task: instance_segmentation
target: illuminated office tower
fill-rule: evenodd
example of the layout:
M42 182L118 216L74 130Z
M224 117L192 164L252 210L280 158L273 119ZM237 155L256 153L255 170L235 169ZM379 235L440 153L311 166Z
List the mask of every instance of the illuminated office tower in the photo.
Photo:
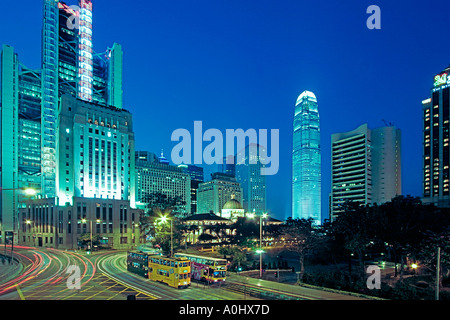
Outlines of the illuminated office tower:
M41 49L42 56L40 70L27 69L18 59L12 47L4 45L2 49L1 69L2 77L1 104L2 142L0 146L1 161L0 176L2 189L16 189L12 193L1 192L1 221L9 230L14 212L5 206L16 208L24 197L17 189L34 188L40 197L51 198L57 196L57 167L61 162L58 158L59 106L60 99L64 93L99 106L122 109L122 66L123 54L121 46L115 43L105 51L98 53L94 51L92 37L92 2L87 0L76 2L77 6L70 6L57 0L42 0L43 8L42 42ZM89 97L79 93L88 93ZM80 20L77 26L77 16ZM81 8L78 14L77 7Z
M64 94L69 94L82 100L101 105L122 108L122 51L120 45L114 44L112 48L100 53L96 53L93 47L92 2L88 0L80 0L78 4L79 12L75 11L77 6L70 6L57 0L44 0L43 14L44 13L42 45L42 99L41 116L42 120L41 133L42 185L40 193L48 197L56 196L56 176L57 154L56 145L58 121L58 100Z
M101 106L78 99L70 95L61 96L60 117L58 136L57 195L59 199L59 205L72 204L72 197L98 198L124 200L129 200L131 207L135 207L135 186L134 175L135 167L134 136L131 113L124 109L112 107Z
M316 224L321 224L321 160L320 137L320 127L318 106L316 96L311 91L304 91L299 95L295 106L293 138L293 152L292 159L293 163L292 200L292 218L308 219L313 218Z
M15 92L19 82L19 64L18 57L13 48L9 46L3 45L1 55L1 67L0 88L1 92L0 109L0 145L1 149L0 156L0 169L1 207L0 216L1 220L2 242L5 237L5 232L15 230L15 219L17 210L18 188L18 107L18 96Z
M42 84L41 119L41 188L40 193L53 198L56 194L56 135L58 116L58 47L59 40L58 25L58 0L43 0L43 6L42 51L42 73L41 80Z
M422 101L423 117L423 196L422 201L425 203L433 203L442 207L450 207L450 131L450 66L434 77L434 83L432 88L430 97Z
M5 227L9 224L7 220L11 221L15 211L12 207L17 207L18 203L24 200L25 195L22 189L27 188L40 189L41 181L41 131L40 109L41 99L41 89L40 70L31 70L22 65L12 47L4 45L1 52L2 57L0 62L2 99L1 106L1 157L0 174L2 178L0 188L9 190L1 193L0 199L2 206L1 214L5 219ZM11 204L11 208L6 208Z
M349 201L363 205L376 203L381 204L389 201L394 197L401 194L401 130L392 125L374 129L369 129L366 123L353 130L348 132L333 134L331 138L332 172L332 188L330 200L330 218L332 222L342 211L342 205Z

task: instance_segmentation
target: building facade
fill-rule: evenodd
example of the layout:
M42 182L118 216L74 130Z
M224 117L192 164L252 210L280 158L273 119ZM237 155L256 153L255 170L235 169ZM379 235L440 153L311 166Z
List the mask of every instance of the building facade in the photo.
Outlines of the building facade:
M189 174L184 172L181 168L165 163L161 163L158 158L153 154L148 152L136 151L135 175L136 203L139 208L145 208L149 202L149 196L155 193L160 193L171 198L177 198L186 204L180 206L178 213L184 216L191 214L191 179Z
M42 43L41 50L42 64L39 70L27 69L19 60L12 47L4 45L2 49L1 69L2 77L1 99L2 103L2 137L5 141L0 145L2 157L0 188L5 189L13 189L13 192L1 192L0 231L16 229L17 225L12 222L23 196L23 188L33 188L41 197L56 198L59 192L57 185L59 178L57 172L59 150L57 149L59 126L59 100L65 94L99 105L122 109L122 66L123 54L121 45L114 43L112 47L98 53L94 51L92 39L92 2L88 0L80 0L77 4L78 10L58 0L42 0L43 8Z
M450 140L450 66L434 77L434 83L432 88L430 97L422 101L423 119L423 197L422 199L424 203L433 203L442 207L450 207Z
M242 200L244 212L252 212L258 214L262 214L266 212L266 176L261 174L261 170L264 166L261 161L259 152L263 147L256 144L251 144L237 153L236 159L236 163L234 167L236 180L240 185L242 189ZM229 164L226 168L230 168Z
M134 168L135 164L134 149L134 135L132 121L132 115L125 109L99 105L83 101L70 95L63 95L60 100L58 135L57 195L61 205L67 203L72 204L72 197L78 197L129 200L133 208L135 205L135 183Z
M345 202L350 201L364 205L377 203L381 204L389 201L394 197L401 194L401 131L393 125L370 130L366 123L353 130L348 132L332 134L331 141L332 170L330 205L330 217L332 221L342 212L342 206Z
M320 137L320 125L317 99L313 92L307 91L303 91L296 100L293 127L292 180L292 218L313 218L316 224L321 224L321 160Z
M24 206L19 209L19 216L20 226L18 230L19 244L38 247L48 247L71 250L78 249L82 244L82 238L87 239L90 246L90 236L99 241L99 246L115 249L135 249L140 243L140 237L139 220L142 210L130 208L130 203L126 200L100 199L73 197L73 204L60 206L57 198L36 199L31 201L25 201Z
M233 198L242 204L242 189L240 185L233 176L221 173L213 173L211 180L199 184L197 196L198 206L197 213L207 213L212 212L217 215L220 215L222 209L226 202Z
M190 175L191 181L191 214L193 214L197 213L197 193L198 187L200 183L204 182L204 175L203 168L198 166L181 164L177 166L184 172Z

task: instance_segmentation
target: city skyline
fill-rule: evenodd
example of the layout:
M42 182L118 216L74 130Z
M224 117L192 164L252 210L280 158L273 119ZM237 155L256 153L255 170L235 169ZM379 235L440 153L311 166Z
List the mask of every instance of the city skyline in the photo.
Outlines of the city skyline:
M366 26L366 9L370 3L352 4L297 4L288 1L278 4L245 2L238 5L215 3L180 4L176 6L165 4L153 4L154 7L137 12L135 6L123 6L122 1L94 1L94 48L106 48L114 41L122 44L124 67L124 106L133 114L136 139L136 150L170 150L173 146L169 135L179 127L190 127L194 120L202 120L206 126L224 130L228 128L280 128L280 172L267 180L267 208L278 218L285 218L291 215L291 187L292 105L299 92L307 88L316 94L321 103L322 184L322 217L327 217L330 182L330 137L333 132L347 131L367 121L371 127L379 127L385 120L393 123L404 132L403 164L403 194L421 196L422 173L421 166L422 121L421 101L428 97L434 75L448 66L448 44L441 42L441 50L430 52L421 40L426 38L428 42L439 41L445 29L445 10L435 10L437 4L410 3L406 13L402 5L379 1L382 12L381 30L369 30ZM40 67L40 54L42 7L41 1L24 1L19 3L5 3L2 17L0 39L2 43L11 45L19 55L19 60L32 70ZM297 15L301 8L309 14L298 22ZM157 127L158 135L147 135L149 126ZM20 13L26 23L20 22L12 12ZM212 170L204 165L207 178ZM118 13L122 19L109 19ZM315 49L301 51L305 47ZM22 10L24 5L30 10Z

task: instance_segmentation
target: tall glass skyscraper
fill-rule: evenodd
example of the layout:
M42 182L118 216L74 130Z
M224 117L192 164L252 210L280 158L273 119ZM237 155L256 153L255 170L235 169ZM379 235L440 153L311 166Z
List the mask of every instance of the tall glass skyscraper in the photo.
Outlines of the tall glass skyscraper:
M293 138L293 159L292 201L292 218L313 218L316 224L321 224L321 159L319 114L316 96L311 91L304 91L299 95L295 106Z
M42 64L40 69L34 70L26 68L12 46L2 45L0 53L0 130L1 135L0 152L0 188L6 192L0 192L0 230L14 230L14 219L18 205L24 199L23 188L34 188L39 196L51 198L57 196L58 166L62 161L58 158L59 118L60 100L63 95L70 95L83 101L92 103L105 110L122 109L122 66L123 54L121 46L115 42L112 47L100 53L94 52L92 37L92 0L72 0L77 6L70 6L59 0L42 0L43 8L42 43L41 50Z

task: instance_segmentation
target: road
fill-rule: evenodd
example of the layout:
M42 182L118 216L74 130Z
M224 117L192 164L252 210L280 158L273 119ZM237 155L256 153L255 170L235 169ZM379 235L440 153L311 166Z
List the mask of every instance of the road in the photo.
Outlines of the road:
M152 281L126 271L126 252L116 251L100 251L88 256L84 251L79 253L48 248L14 247L14 253L15 261L12 265L0 263L0 300L126 300L128 295L134 295L137 300L244 300L270 299L291 300L355 300L363 299L343 294L326 292L321 290L303 288L295 285L279 284L274 282L230 275L223 286L210 286L198 283L192 283L188 289L176 289L165 284Z
M154 300L158 299L169 300L234 300L249 299L244 294L234 292L217 287L210 287L194 283L187 289L176 289L161 283L156 283L126 271L126 252L102 252L91 255L47 248L14 247L14 257L18 260L12 265L0 263L0 300L124 300L130 295L134 295L137 300ZM75 271L69 272L71 266L77 266L79 271L79 282L74 280ZM10 256L10 249L6 252Z

